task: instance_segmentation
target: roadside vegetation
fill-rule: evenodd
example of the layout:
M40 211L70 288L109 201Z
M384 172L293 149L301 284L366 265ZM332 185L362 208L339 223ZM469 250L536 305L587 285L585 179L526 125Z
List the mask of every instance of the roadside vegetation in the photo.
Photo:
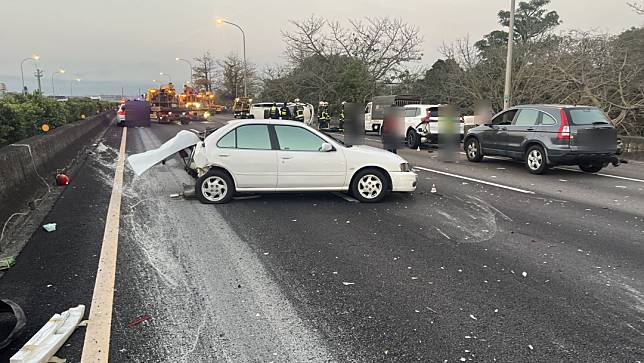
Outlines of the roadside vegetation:
M94 115L112 107L112 103L93 100L86 98L75 98L62 102L37 94L31 95L10 94L0 99L0 146L6 145L38 134L43 132L41 126L46 123L50 129Z

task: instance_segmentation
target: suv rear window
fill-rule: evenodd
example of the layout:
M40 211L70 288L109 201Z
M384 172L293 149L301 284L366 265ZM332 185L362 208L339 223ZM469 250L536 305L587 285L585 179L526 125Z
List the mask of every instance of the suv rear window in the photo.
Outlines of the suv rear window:
M604 123L611 124L603 112L598 109L594 108L573 108L567 109L571 122L576 125L591 125L594 123Z

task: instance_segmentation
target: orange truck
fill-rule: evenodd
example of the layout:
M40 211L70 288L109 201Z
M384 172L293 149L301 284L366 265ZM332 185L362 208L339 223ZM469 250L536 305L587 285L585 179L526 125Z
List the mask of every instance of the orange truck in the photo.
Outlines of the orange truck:
M216 96L213 92L207 91L197 91L195 88L185 85L183 91L179 96L179 103L180 107L185 108L192 119L207 120L213 113L217 113Z
M180 102L180 98L175 89L172 83L162 85L158 88L149 89L146 95L146 100L151 104L151 115L153 119L157 119L159 123L164 123L179 122L183 124L188 124L191 120L188 109L182 106Z

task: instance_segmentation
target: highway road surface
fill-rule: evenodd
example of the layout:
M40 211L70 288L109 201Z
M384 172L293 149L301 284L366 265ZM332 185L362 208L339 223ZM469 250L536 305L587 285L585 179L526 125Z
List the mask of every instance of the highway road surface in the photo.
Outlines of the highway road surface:
M105 324L79 329L58 354L77 363L88 341L94 341L111 362L325 362L329 361L514 362L532 361L635 362L644 360L644 164L632 162L603 170L599 175L584 174L573 168L557 168L542 176L530 175L520 163L493 158L471 164L459 153L459 163L442 162L432 150L399 150L419 173L419 189L411 195L391 195L379 204L361 204L341 193L264 194L241 197L225 205L202 205L198 201L169 197L195 182L183 171L180 159L172 159L137 178L126 164L122 190L112 187L122 140L128 155L157 147L183 129L218 126L227 119L219 115L210 122L127 129L110 127L102 141L107 147L93 153L45 219L59 224L56 233L35 232L16 265L0 281L0 293L21 303L30 317L27 333L32 334L55 312L83 303L89 306L98 294L114 302ZM100 256L107 227L118 239L113 291L95 283L100 262L102 280L109 268ZM113 191L122 194L117 223L105 222ZM367 144L379 145L376 135L367 137Z

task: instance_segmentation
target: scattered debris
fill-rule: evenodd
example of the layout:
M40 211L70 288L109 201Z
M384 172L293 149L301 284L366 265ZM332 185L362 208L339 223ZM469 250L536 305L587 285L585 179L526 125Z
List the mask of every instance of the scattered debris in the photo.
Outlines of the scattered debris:
M57 225L56 223L49 223L42 226L45 231L50 232L56 231Z
M10 256L0 259L0 270L5 270L10 268L14 266L16 262L16 260L14 256Z
M126 325L130 328L132 328L144 322L145 321L149 320L152 318L149 314L145 314L132 321Z
M478 320L474 315L470 314L470 318L474 320Z
M522 275L524 278L527 277L527 272L523 271L525 272L522 272Z
M182 196L182 194L180 193L173 193L172 195L171 193L169 197L172 198L178 198Z
M48 362L66 341L76 328L84 315L85 309L84 305L77 306L59 314L54 314L44 326L15 354L10 359L11 362Z
M0 349L4 349L6 347L11 344L14 339L22 335L23 332L26 325L26 318L24 313L21 307L17 304L10 300L6 299L0 299L0 316L4 316L6 314L11 314L14 316L11 320L15 320L15 324L11 330L7 329L2 330L3 335L0 338L1 339L0 344ZM8 333L5 337L4 333L8 331ZM2 321L9 320L2 318ZM4 328L8 328L6 325Z
M70 180L70 178L66 175L61 172L62 173L58 173L55 178L56 180L56 184L59 186L64 186L69 184Z
M343 285L347 286L351 285L355 285L355 283L351 282L342 282Z
M532 350L535 348L531 345L528 345L529 349Z
M101 142L96 146L96 150L99 152L104 152L108 150L108 147Z

